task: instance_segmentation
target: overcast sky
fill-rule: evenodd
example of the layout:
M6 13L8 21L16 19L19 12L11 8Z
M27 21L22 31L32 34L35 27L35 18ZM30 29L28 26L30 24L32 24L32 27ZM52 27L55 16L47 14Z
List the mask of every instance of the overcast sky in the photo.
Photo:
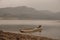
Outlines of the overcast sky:
M35 8L39 10L47 10L54 11L55 12L60 11L60 0L0 0L0 8L5 7L10 7L23 6L27 6Z

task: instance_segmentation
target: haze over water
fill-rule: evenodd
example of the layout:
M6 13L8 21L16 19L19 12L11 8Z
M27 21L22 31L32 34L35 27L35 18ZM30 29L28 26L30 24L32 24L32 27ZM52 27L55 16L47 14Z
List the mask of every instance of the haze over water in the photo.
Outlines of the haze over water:
M41 34L41 36L46 36L47 37L60 39L60 20L0 20L0 25L42 25L43 30ZM36 32L38 33L35 33L35 35L39 35L41 33ZM13 27L13 29L14 29L14 28Z
M60 25L60 24L59 20L0 20L0 25L3 24L5 25L10 24L8 25L13 24L18 24L16 25L22 24L33 25L41 25L39 24L46 25Z

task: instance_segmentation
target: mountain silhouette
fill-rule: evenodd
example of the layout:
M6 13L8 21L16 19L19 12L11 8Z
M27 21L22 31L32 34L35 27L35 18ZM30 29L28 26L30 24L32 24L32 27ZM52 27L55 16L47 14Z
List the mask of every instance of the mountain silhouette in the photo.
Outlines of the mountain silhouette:
M60 18L60 12L57 12L55 13L48 10L39 10L39 11L33 8L28 7L24 6L19 6L21 7L12 7L4 8L0 8L0 17L4 18L2 19L6 18L6 19L10 18L14 17L13 18L21 19L25 19L29 20L27 19L38 20L43 20L41 19L46 20L60 20L59 16Z

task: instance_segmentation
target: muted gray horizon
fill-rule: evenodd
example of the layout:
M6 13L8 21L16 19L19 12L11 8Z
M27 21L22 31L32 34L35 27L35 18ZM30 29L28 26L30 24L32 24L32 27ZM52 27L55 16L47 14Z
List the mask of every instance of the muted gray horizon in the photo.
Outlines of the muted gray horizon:
M60 12L60 0L0 0L0 8L11 7L15 7L22 6L26 6L34 8L38 10L48 10L54 12Z

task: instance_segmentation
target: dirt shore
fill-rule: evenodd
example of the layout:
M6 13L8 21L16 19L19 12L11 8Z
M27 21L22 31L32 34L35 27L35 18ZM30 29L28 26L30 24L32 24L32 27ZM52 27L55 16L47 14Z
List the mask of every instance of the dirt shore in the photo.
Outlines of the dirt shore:
M58 40L56 39L49 38L47 37L43 37L31 35L21 34L19 34L7 32L0 31L0 40Z

